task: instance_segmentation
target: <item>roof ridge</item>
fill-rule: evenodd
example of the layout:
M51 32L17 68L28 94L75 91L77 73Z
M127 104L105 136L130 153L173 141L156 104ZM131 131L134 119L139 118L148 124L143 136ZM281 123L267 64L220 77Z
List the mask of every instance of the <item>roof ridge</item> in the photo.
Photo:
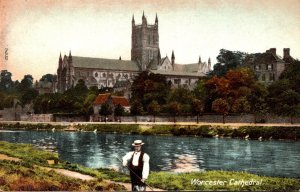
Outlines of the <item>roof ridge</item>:
M121 62L126 62L127 61L134 62L136 61L130 60L125 60L121 59L123 60L117 59L105 58L97 57L93 57L79 56L72 56L74 59L74 57L77 58L75 57L79 58L83 58L98 59L111 60L115 60Z

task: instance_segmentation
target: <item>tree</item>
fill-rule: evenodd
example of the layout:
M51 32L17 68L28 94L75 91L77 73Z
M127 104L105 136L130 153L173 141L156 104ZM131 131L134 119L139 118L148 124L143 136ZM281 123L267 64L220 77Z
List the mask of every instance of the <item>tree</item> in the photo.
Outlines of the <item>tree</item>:
M3 70L1 71L0 82L0 91L8 91L12 89L14 87L14 83L11 78L12 76L13 75L9 72L5 70Z
M21 82L18 87L18 90L21 92L23 92L31 88L32 88L33 83L33 79L32 75L25 75L21 81Z
M267 89L265 85L259 82L255 82L257 83L254 86L254 88L249 98L249 102L251 107L251 111L254 115L254 123L258 122L257 121L257 117L259 116L262 117L266 114L268 113L269 109L268 104L266 100L268 93ZM261 118L260 122L262 120Z
M135 116L135 120L137 123L137 115L141 115L143 111L143 107L141 103L142 102L140 102L137 100L133 101L132 100L131 106L130 113Z
M80 79L74 88L75 95L76 94L82 96L82 95L86 95L88 91L88 89L86 85L85 84L84 80Z
M231 70L227 72L224 76L220 77L215 76L208 80L205 85L208 91L209 97L209 102L211 102L211 107L217 99L221 99L227 103L229 108L228 113L230 112L243 114L244 113L249 113L253 104L260 98L264 96L265 89L256 81L253 71L247 68L238 68L240 69Z
M288 80L289 82L289 87L299 93L300 93L300 61L298 60L294 60L293 62L286 66L285 70L283 72L280 76L280 80Z
M45 76L44 74L40 80L41 81L54 82L54 80L55 76L51 74L45 74Z
M204 109L204 104L201 100L197 99L194 99L192 102L192 113L196 115L197 117L197 125L199 122L199 115L201 115L203 113Z
M22 95L20 100L22 104L22 106L26 106L24 105L31 103L31 101L33 101L38 95L38 91L32 88L25 90L23 95Z
M136 100L140 101L143 107L143 109L147 109L149 104L154 100L156 100L157 101L159 105L165 105L167 101L167 97L170 90L170 85L168 84L165 76L158 74L149 73L148 71L143 71L145 72L140 73L134 80L131 87L132 95L131 100Z
M101 105L100 111L99 112L101 116L102 114L105 118L105 122L107 122L107 116L111 115L113 111L112 110L112 109L109 105L108 103L105 103Z
M273 83L267 88L269 93L268 98L268 104L271 109L272 107L272 112L280 116L289 116L292 124L293 122L293 117L300 117L300 90L299 86L300 80L300 61L295 60L287 66L281 75L280 80Z
M148 113L152 115L153 115L154 119L154 123L155 121L155 116L159 114L161 109L160 106L157 101L153 100L155 101L152 101L148 107Z
M124 115L125 111L124 107L119 104L115 107L114 112L114 114L117 118L118 116L121 123L121 118L120 117Z
M222 76L224 76L229 70L238 68L243 66L245 55L246 57L246 53L241 52L237 51L232 51L224 49L221 49L219 54L217 57L217 62L214 66L214 68L212 72L211 71L210 76L214 76L215 75L219 77Z
M221 98L217 99L212 103L212 109L218 113L222 114L223 120L223 124L225 124L225 117L228 113L230 108L228 102L225 100Z
M89 115L92 115L93 113L93 104L97 96L95 94L91 93L90 93L85 97L82 108L83 112L87 118L88 120Z
M176 116L180 113L181 109L181 107L179 103L175 101L170 103L169 103L168 107L169 113L173 115L174 119L174 124L176 121Z
M250 112L250 104L247 99L247 98L243 96L241 97L240 97L236 100L233 102L232 111L232 112L236 113L240 113L241 114Z
M289 116L290 118L290 123L293 124L293 117L295 117L300 116L300 94L293 90L289 89L282 94L280 95L282 103L280 103L282 111L278 115Z

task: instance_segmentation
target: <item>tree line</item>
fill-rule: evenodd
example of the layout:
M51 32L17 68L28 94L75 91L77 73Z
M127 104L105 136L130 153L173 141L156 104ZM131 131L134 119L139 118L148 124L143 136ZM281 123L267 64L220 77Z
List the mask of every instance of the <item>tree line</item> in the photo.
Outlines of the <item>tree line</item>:
M183 86L174 88L164 75L156 74L145 71L139 74L134 80L131 87L132 97L130 98L131 110L129 115L153 115L154 122L157 115L164 115L173 116L175 122L178 115L194 115L198 117L204 114L219 114L223 116L223 122L225 123L227 114L253 114L257 117L270 113L282 116L288 116L293 123L293 117L300 117L300 62L297 60L288 65L278 80L267 86L267 85L260 83L252 70L243 65L243 58L245 58L245 53L226 50L222 49L217 58L217 62L214 66L214 70L207 76L200 79L192 89ZM6 71L1 71L0 87L0 109L13 107L16 98L21 106L32 103L35 113L54 113L83 115L87 117L93 114L93 104L98 94L101 93L123 94L121 93L113 93L113 88L107 88L99 89L95 87L88 88L83 80L79 80L76 86L62 93L47 93L39 95L37 90L33 87L33 79L31 75L25 75L21 82L17 81L12 81L10 72ZM106 104L101 107L99 114L106 117L114 113L117 116L126 115L122 106L117 106L113 109ZM39 80L53 82L53 76L47 73ZM256 121L261 121L258 117Z

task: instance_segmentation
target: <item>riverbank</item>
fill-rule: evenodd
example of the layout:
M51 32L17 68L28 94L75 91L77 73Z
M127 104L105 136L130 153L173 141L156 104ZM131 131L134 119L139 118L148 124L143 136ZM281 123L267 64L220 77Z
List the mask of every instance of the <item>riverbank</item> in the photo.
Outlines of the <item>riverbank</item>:
M0 154L4 154L11 158L18 159L21 161L0 160L0 190L64 190L68 191L73 190L124 190L124 187L115 183L106 182L111 181L129 183L129 176L113 170L107 169L92 169L76 164L69 163L59 159L57 154L39 150L28 144L16 144L5 142L0 142ZM269 177L260 176L243 172L217 171L208 171L206 172L197 172L176 174L167 172L151 172L147 182L150 186L167 190L248 190L252 191L261 190L300 190L300 181L296 179ZM73 171L94 177L95 180L84 181L63 175L53 171L48 171L40 167L47 167L53 169L61 169ZM47 163L52 161L52 163Z
M270 140L275 139L298 140L300 139L300 125L276 124L200 124L179 123L175 124L155 123L139 123L135 124L119 123L96 123L92 122L72 123L59 123L55 122L45 123L21 122L0 122L0 129L25 130L48 130L57 131L70 130L70 126L73 131L93 131L99 133L116 133L129 134L152 135L186 136L193 136L210 138L213 137L219 137L248 139Z

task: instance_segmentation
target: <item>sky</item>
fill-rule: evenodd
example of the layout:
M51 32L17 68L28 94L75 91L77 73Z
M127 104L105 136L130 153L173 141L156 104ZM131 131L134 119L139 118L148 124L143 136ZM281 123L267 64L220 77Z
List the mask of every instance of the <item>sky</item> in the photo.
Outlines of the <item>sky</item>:
M236 51L241 51L249 53L264 52L270 48L277 48L278 55L283 56L283 48L290 48L291 55L295 58L300 58L300 0L294 0L118 0L9 0L0 0L0 69L6 69L13 74L13 80L21 80L25 74L31 74L38 81L42 75L49 73L55 74L58 66L58 60L60 52L64 55L71 50L72 55L90 57L117 59L121 56L123 60L130 60L131 46L131 20L134 13L136 25L141 23L143 10L149 24L154 24L156 12L159 20L159 42L162 57L168 54L169 58L173 49L176 57L175 62L181 64L194 63L198 62L199 55L206 62L210 56L213 64L217 62L216 58L221 48Z

